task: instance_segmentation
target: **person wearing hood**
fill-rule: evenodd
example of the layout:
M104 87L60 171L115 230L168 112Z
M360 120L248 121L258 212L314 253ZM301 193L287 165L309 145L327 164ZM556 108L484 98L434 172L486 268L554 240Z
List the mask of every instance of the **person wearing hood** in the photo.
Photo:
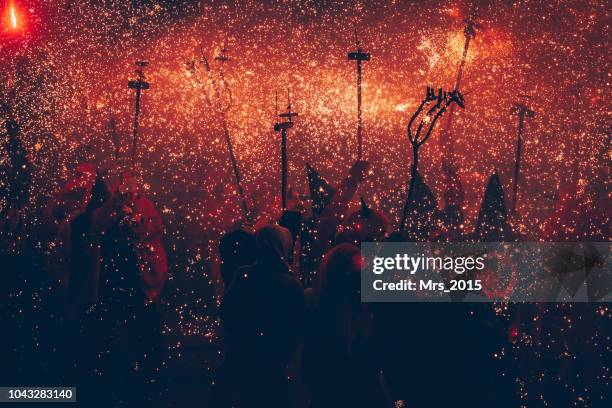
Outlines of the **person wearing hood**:
M289 386L285 371L295 354L302 335L305 316L306 304L303 288L297 279L290 273L288 260L292 245L291 233L286 229L277 225L269 225L262 228L256 235L257 260L255 264L241 268L237 271L234 281L223 299L220 312L225 335L226 350L224 363L219 376L224 378L224 390L218 388L213 393L213 406L231 406L234 390L242 394L242 407L289 407Z
M224 291L227 291L231 285L238 269L244 266L249 265L255 262L255 235L242 229L238 229L227 233L221 239L219 245L220 267L220 272L224 286Z
M380 212L372 209L368 206L363 198L360 198L361 205L359 210L351 213L338 229L335 240L337 245L344 242L359 245L363 242L381 241L385 239L390 229L390 224L388 218Z
M361 254L359 248L348 243L342 243L327 252L323 259L315 288L315 305L304 347L302 372L306 384L312 393L311 408L352 407L389 407L393 405L389 396L378 358L378 353L371 340L373 317L368 304L361 302L360 289Z
M508 220L508 212L505 203L505 198L503 188L499 177L496 170L488 181L474 231L468 239L478 242L500 242L517 241L519 237L514 232Z
M369 167L369 162L365 161L357 161L352 166L347 176L334 191L328 204L324 207L316 218L313 228L313 234L311 256L315 265L319 264L322 257L327 251L333 247L338 228L345 222L346 216L350 202L361 183L365 180Z
M155 394L157 385L149 381L163 361L164 353L158 301L168 274L168 265L166 253L162 244L163 224L160 216L152 202L139 191L135 178L126 173L121 183L95 211L88 222L90 239L97 243L99 276L99 287L96 304L87 310L80 322L79 341L84 345L79 356L78 379L83 387L107 386L115 390L114 394L105 395L104 405L110 406L121 400L126 400L130 406L139 400Z
M91 301L95 291L93 275L97 274L97 268L95 264L99 256L99 251L90 238L89 229L92 217L94 213L106 199L108 195L105 185L98 173L96 166L90 163L80 163L74 170L71 176L58 192L51 198L43 210L40 225L38 229L38 236L45 248L46 259L45 270L53 279L63 296L70 297L71 304L69 314L74 316L74 310L82 308L75 303L83 303L87 297Z

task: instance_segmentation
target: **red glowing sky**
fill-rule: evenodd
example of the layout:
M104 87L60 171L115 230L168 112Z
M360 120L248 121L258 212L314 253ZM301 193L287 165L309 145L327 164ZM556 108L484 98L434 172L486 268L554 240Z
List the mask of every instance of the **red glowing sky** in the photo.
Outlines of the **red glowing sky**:
M236 101L227 116L249 196L261 210L278 202L279 143L273 131L275 91L291 90L294 107L301 114L289 136L290 184L303 191L305 186L304 163L311 162L331 183L337 183L355 158L355 67L345 57L354 46L354 28L360 26L360 38L373 60L364 64L364 154L372 163L373 187L363 195L384 211L397 217L409 172L410 150L404 125L424 93L425 85L452 87L464 43L463 20L469 7L465 2L421 2L412 5L399 2L309 2L296 0L276 3L244 2L239 6L221 1L208 5L172 8L165 2L147 2L135 9L118 2L104 6L91 2L20 2L16 5L29 20L26 37L1 48L11 62L3 65L5 92L26 129L26 141L42 173L65 177L67 168L84 155L92 155L107 168L112 167L108 121L114 116L125 147L129 144L134 95L126 87L135 59L148 59L147 77L152 86L143 97L141 158L146 181L169 216L199 218L220 184L233 185L226 152L216 116L204 101L203 90L187 72L185 62L199 57L200 46L211 59L225 43L232 59L226 66L226 75ZM470 48L462 86L467 108L458 113L452 129L471 215L477 209L487 176L496 167L507 190L513 169L517 119L509 113L520 92L534 95L528 102L537 115L527 123L520 211L533 220L541 220L552 207L574 157L573 140L581 139L582 178L605 179L610 156L604 133L609 130L609 59L605 50L610 16L604 1L547 2L505 1L479 4L478 19L481 26ZM442 192L437 132L422 149L421 170L438 195ZM233 204L235 199L229 191L219 199ZM180 208L169 208L177 195Z

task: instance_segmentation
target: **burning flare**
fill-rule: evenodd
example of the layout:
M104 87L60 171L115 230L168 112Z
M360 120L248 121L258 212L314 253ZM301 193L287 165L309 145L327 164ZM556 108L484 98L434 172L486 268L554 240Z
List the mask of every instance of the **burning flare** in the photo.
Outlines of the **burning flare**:
M5 7L2 13L2 20L3 30L6 32L16 32L20 30L21 26L20 16L20 11L14 0L10 0L5 3Z
M14 4L13 5L12 1L9 7L10 9L10 21L13 29L17 29L18 28L18 24L17 17Z

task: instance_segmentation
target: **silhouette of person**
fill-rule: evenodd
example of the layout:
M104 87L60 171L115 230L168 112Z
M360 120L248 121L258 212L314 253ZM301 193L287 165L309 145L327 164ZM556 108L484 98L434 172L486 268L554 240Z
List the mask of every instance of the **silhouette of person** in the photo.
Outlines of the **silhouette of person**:
M152 203L138 191L133 178L125 177L122 183L95 213L91 221L90 233L98 237L100 249L100 284L99 299L95 306L88 311L83 319L81 331L81 379L83 388L107 386L113 392L100 396L98 392L83 393L98 399L86 401L90 404L109 406L123 400L128 406L137 405L154 395L156 385L148 380L155 375L164 355L160 321L156 303L164 284L167 273L167 259L160 239L163 229L161 219Z
M390 224L388 218L382 213L373 209L369 208L364 199L361 197L361 206L359 210L352 213L346 219L339 227L335 239L337 245L344 242L359 245L363 242L376 241L382 241L386 236L390 228Z
M338 229L344 221L351 200L360 184L365 180L369 166L368 161L357 161L352 166L347 177L340 183L334 191L330 201L321 211L315 220L312 230L317 232L314 233L310 243L312 247L310 255L317 266L323 254L333 246Z
M241 394L243 407L289 407L289 386L285 372L287 366L294 356L303 332L306 305L303 289L299 282L289 271L288 259L292 246L291 234L287 229L276 225L269 225L262 228L256 235L257 263L239 269L233 283L223 299L220 312L225 334L226 351L222 377L229 379ZM229 406L231 396L222 394L232 391L226 388L216 390L213 394L213 406Z
M386 394L386 385L382 376L375 350L370 340L372 317L367 304L360 301L360 279L361 257L359 249L351 244L343 243L330 250L324 257L315 289L315 305L303 354L303 370L304 380L313 393L311 408L336 407L383 407L392 406Z
M494 242L517 241L517 237L508 221L508 213L506 208L503 188L496 170L493 175L489 178L477 219L474 232L470 238L476 241L487 242Z
M231 285L235 276L235 272L240 268L244 266L253 264L256 260L255 243L255 236L252 234L243 230L236 230L225 234L221 239L219 244L220 264L220 271L226 293Z

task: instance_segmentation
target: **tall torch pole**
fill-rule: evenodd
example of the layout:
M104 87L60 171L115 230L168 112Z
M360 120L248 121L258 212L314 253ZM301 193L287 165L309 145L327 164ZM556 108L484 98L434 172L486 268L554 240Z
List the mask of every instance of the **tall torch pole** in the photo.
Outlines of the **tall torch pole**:
M443 148L444 157L443 168L448 178L450 175L451 169L454 164L453 147L450 138L450 131L454 115L455 105L452 105L449 110L445 124L440 135L440 142ZM464 47L458 70L454 89L455 91L459 90L461 84L463 73L466 63L468 52L472 38L474 38L476 33L476 29L480 27L475 23L475 8L471 9L469 17L465 20L466 24L464 31L465 37Z
M242 178L234 151L226 116L233 103L233 96L230 88L225 78L223 68L225 63L230 60L225 45L214 59L220 63L219 74L219 79L220 85L213 79L211 70L207 60L202 51L202 59L209 76L215 95L215 104L222 126L224 136L230 157L231 164L235 179L238 192L240 196L242 210L245 218L249 224L252 220L251 213L248 207L245 193L242 184ZM229 101L226 106L222 106L220 86L224 87L228 94Z
M213 108L219 119L228 151L237 189L240 197L242 210L246 221L251 224L252 220L251 213L248 206L244 190L242 186L242 179L234 151L227 121L227 113L231 108L233 104L233 96L227 80L225 78L223 69L225 62L231 60L227 54L227 50L224 45L219 53L214 59L220 63L218 75L218 80L216 80L209 63L202 48L200 46L201 60L207 75L212 94L211 95L204 85L204 94L207 104ZM193 73L198 82L202 83L197 76L197 69L195 61L187 62L187 69ZM225 105L221 99L221 93L220 86L226 90L228 102Z
M522 94L518 96L523 98L523 102L516 103L511 109L511 113L519 117L518 131L514 171L512 204L511 208L511 212L514 216L516 213L516 207L518 187L520 172L522 146L523 140L522 141L525 117L531 118L535 116L535 112L526 106L526 99L530 96Z
M136 61L137 70L135 71L137 76L137 80L128 81L128 88L135 89L135 109L133 129L133 142L131 156L132 171L136 170L135 169L137 153L139 122L140 104L141 93L143 89L145 90L150 88L149 83L145 81L144 71L142 70L149 64L145 61Z
M298 113L292 111L289 89L287 92L287 97L288 103L286 112L278 114L278 94L276 97L276 106L277 116L286 120L274 124L274 132L281 132L281 204L284 211L287 207L287 130L293 127L292 117L298 116Z
M358 121L357 128L358 156L358 160L362 160L363 150L362 125L362 61L369 61L371 56L370 53L363 52L360 46L360 42L356 35L356 51L348 53L348 61L356 61L357 83L357 111Z

